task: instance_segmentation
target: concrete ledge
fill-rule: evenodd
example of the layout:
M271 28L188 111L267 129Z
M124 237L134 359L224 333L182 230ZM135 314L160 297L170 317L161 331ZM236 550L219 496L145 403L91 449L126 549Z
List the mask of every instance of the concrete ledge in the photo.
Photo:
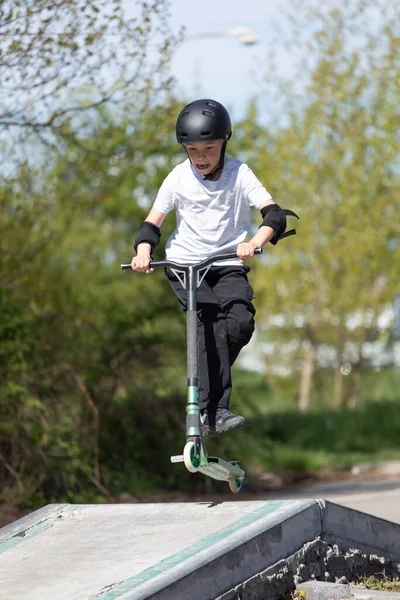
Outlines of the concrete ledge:
M400 593L365 589L349 584L339 584L316 581L309 581L302 584L296 585L296 590L300 593L300 597L306 600L382 600L400 600Z
M356 600L400 600L400 592L391 592L375 590L369 590L357 588L353 586L350 586L352 597Z
M346 584L340 584L317 581L309 581L302 584L296 584L296 590L300 592L300 596L306 600L343 600L351 597L350 585Z
M382 555L393 561L400 561L400 526L332 503L319 500L287 500L264 502L250 502L93 505L50 505L0 530L0 590L6 600L44 600L148 600L213 600L217 597L238 598L228 592L247 580L256 579L257 574L270 569L300 550L306 544L316 539Z

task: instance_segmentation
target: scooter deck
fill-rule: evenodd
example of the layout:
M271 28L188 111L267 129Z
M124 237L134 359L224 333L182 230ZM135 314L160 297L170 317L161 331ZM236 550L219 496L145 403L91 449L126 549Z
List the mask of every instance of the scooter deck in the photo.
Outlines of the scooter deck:
M245 476L245 472L238 464L229 462L217 457L213 457L207 456L208 464L199 467L198 471L212 478L220 481L239 480L243 480Z
M217 457L207 456L203 455L203 464L196 468L196 472L199 472L214 479L221 481L243 480L245 476L245 472L236 461L229 462ZM184 462L184 456L182 455L170 456L171 463Z

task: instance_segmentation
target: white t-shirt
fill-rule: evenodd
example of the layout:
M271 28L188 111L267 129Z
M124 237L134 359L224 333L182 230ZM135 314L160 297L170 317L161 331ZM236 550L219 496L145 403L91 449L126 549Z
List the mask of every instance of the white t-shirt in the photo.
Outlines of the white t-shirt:
M166 243L166 259L183 264L194 264L217 254L235 253L239 243L244 242L251 228L251 206L258 208L272 197L247 165L226 155L224 167L220 177L217 181L205 180L203 176L197 172L188 159L174 168L166 178L160 188L153 206L159 213L166 214L174 209L176 214L176 229ZM231 264L241 264L237 258L228 261L218 262L218 265Z

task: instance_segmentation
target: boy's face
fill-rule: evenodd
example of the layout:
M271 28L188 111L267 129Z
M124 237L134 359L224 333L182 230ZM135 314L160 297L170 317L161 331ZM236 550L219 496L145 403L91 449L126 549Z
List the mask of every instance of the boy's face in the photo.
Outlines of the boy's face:
M208 175L218 166L220 159L222 147L224 141L222 139L214 141L190 143L186 144L185 145L186 150L193 165L198 172L203 175Z

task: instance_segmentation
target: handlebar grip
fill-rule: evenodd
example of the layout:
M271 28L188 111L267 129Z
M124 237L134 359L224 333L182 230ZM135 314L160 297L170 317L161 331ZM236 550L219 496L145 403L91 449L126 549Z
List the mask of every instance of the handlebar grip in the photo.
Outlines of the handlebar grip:
M149 265L150 268L155 267L164 266L168 266L168 261L151 261ZM121 269L123 270L127 270L132 268L131 265L131 263L125 263L121 264Z

